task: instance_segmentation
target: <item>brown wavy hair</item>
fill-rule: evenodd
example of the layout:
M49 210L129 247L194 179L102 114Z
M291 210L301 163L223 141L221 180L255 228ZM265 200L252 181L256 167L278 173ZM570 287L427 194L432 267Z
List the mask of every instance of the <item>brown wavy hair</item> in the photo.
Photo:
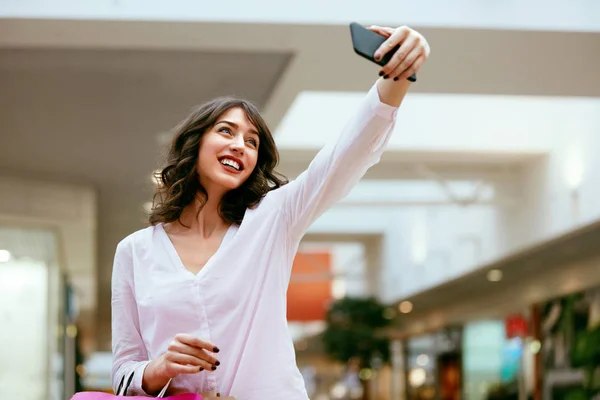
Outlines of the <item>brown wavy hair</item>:
M279 154L272 135L266 123L255 106L244 100L227 97L221 97L208 102L196 108L176 127L172 143L166 159L165 165L155 176L158 183L149 217L149 223L153 225L177 221L181 222L180 217L183 210L197 198L206 201L208 194L200 182L196 168L198 162L200 141L205 132L212 128L222 114L232 108L241 108L259 133L259 142L257 164L249 177L241 186L226 193L221 202L219 209L220 216L229 223L240 224L247 208L253 208L269 191L280 187L288 182L287 178L274 171L279 161Z

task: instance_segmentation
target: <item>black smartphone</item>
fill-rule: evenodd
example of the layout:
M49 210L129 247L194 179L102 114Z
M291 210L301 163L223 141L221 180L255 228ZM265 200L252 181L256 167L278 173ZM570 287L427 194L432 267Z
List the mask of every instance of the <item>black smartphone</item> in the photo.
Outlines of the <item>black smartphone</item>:
M390 60L399 47L397 46L386 54L377 62L374 58L374 52L385 42L386 38L370 30L355 22L350 23L350 30L353 46L356 53L361 56L381 66L385 66ZM416 82L416 74L413 74L407 79L412 82Z

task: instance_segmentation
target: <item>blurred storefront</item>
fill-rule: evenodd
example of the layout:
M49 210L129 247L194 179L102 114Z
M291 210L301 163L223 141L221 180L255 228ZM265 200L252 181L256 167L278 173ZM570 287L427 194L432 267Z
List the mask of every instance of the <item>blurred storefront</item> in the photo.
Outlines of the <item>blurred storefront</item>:
M540 366L542 371L543 393L543 399L589 399L600 394L600 286L584 291L580 291L544 302L539 305L540 317L540 323L539 330L541 338Z
M452 327L430 334L412 338L407 341L406 365L407 369L407 399L412 400L428 400L432 399L455 400L460 399L462 375L461 369L462 361L462 327Z
M0 366L0 399L61 400L69 397L76 389L76 351L75 344L77 333L75 322L77 310L74 294L61 268L59 239L54 231L42 229L0 225L0 327L0 344L0 359L4 360Z

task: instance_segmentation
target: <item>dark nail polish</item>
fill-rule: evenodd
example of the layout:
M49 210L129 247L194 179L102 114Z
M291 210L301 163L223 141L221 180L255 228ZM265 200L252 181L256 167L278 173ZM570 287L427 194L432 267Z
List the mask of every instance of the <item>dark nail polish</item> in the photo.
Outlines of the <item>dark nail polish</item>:
M213 365L211 368L214 372L217 368L217 367Z
M379 73L379 76L383 76L384 74L383 70L382 72L381 70Z
M217 360L215 363L215 366L219 366L220 365L220 361Z
M199 370L202 371L205 369L202 367L201 366Z
M384 78L384 79L388 79L389 77L389 75L385 75Z
M400 79L398 77L394 77L394 81L398 81Z
M218 353L220 351L219 348L215 347L214 346L213 352Z

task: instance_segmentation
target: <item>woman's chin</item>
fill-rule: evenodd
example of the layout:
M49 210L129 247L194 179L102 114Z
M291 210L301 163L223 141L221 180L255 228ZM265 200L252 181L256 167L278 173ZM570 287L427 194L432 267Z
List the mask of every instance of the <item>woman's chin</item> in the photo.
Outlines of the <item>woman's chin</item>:
M230 191L239 188L243 183L244 181L239 177L232 176L228 177L224 177L217 182L216 182L218 186L222 187L225 191Z

